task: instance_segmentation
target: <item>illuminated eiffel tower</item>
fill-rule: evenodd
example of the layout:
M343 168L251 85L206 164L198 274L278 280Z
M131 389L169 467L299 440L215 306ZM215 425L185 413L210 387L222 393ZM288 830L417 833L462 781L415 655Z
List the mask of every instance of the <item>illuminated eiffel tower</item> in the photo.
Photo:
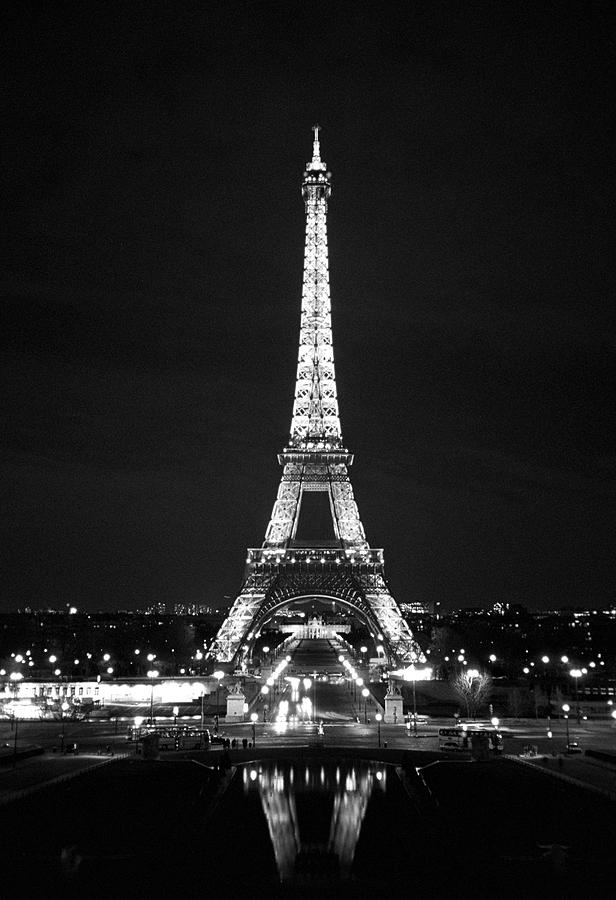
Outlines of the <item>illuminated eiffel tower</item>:
M313 157L306 167L301 188L307 214L298 366L290 438L278 460L284 470L263 545L247 551L245 581L207 655L223 663L239 662L248 652L259 631L275 610L293 599L316 597L334 600L355 609L381 645L390 664L424 662L424 657L388 588L384 575L383 550L369 548L347 471L354 457L343 445L337 399L332 338L326 218L332 178L320 156L319 126L314 126ZM318 540L302 539L299 527L302 504L313 505L316 493L324 498L333 530L330 537L320 536Z

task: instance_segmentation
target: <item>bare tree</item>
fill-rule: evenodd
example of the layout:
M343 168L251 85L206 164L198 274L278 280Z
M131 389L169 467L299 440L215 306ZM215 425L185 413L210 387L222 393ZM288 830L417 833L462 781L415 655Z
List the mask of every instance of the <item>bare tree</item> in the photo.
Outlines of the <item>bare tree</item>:
M465 670L454 676L451 680L451 684L455 692L464 703L466 707L467 717L475 717L480 707L488 702L492 689L492 677L487 673L474 670Z

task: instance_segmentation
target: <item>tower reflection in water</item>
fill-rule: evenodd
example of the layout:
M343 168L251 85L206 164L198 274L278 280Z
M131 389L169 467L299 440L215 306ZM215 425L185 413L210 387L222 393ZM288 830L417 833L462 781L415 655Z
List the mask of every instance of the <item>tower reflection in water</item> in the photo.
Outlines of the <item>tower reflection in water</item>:
M280 880L288 881L317 874L343 880L349 877L361 828L371 796L375 790L385 791L386 785L386 769L384 765L357 762L319 763L313 761L309 764L266 762L243 767L244 793L258 792L268 827Z

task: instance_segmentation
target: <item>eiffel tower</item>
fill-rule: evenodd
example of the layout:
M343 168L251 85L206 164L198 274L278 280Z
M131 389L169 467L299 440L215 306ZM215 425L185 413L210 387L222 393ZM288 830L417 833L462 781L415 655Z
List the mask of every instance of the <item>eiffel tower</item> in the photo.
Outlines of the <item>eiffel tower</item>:
M327 210L332 178L320 156L319 125L313 127L314 136L312 160L306 165L302 185L306 216L306 232L298 364L290 437L278 460L284 470L262 548L248 548L244 583L207 654L221 663L239 663L248 653L250 646L274 611L296 598L328 598L356 610L381 646L390 665L426 661L385 582L383 552L368 545L347 471L354 457L343 445L337 398L332 338L327 235ZM333 529L330 537L307 541L298 530L302 505L313 506L316 493L325 499L325 515Z

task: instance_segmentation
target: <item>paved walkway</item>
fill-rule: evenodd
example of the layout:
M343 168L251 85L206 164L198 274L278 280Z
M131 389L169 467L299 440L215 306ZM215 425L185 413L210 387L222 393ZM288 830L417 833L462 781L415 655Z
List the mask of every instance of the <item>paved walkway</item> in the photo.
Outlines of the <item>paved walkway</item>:
M100 756L96 754L62 755L49 753L18 761L15 768L4 766L0 767L0 806L50 785L76 776L84 772L125 756L125 754L113 756Z
M512 755L507 758L544 772L548 775L602 794L616 801L616 764L598 760L585 756L551 756L521 757Z

